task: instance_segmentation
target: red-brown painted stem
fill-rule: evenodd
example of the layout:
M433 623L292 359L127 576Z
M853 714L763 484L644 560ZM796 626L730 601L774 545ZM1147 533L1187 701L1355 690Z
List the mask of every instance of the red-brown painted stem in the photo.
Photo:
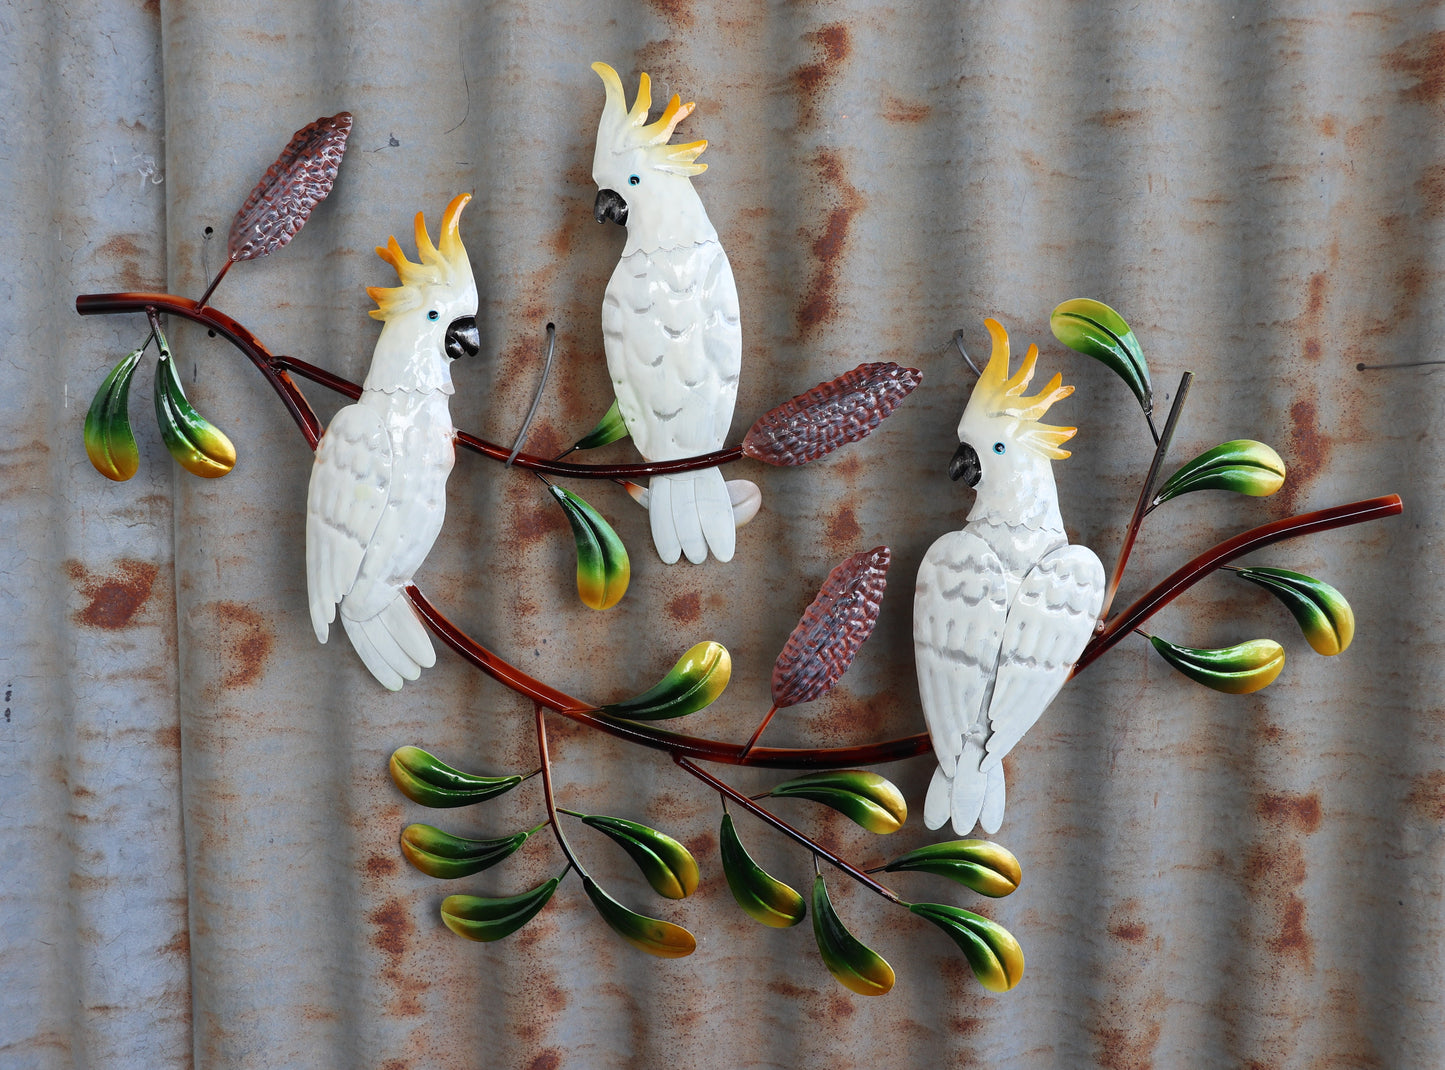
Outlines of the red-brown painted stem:
M296 358L274 355L242 326L218 310L189 299L162 293L129 292L109 294L90 294L77 296L76 309L82 315L141 313L151 309L205 326L241 350L256 366L283 401L314 451L322 431L318 418L286 371L290 371L354 400L361 395L361 386ZM565 477L595 479L627 479L700 470L736 461L743 457L742 445L734 445L703 455L675 460L632 464L582 464L556 461L520 452L511 462L514 467ZM506 464L511 454L511 449L458 430L457 445Z
M778 710L777 706L773 705L764 717L744 747L741 756L745 758L753 749L767 726Z
M1208 550L1177 570L1106 624L1086 647L1074 668L1076 674L1185 590L1213 571L1238 558L1279 541L1400 514L1404 510L1400 497L1393 494L1286 518L1246 531Z
M1148 512L1151 494L1174 434L1193 376L1193 372L1184 372L1162 434L1154 434L1156 448L1135 508L1121 544L1120 552L1107 586L1100 613L1101 620L1108 616L1144 518Z
M546 811L556 839L569 865L585 877L587 872L577 861L563 832L558 818L551 776L551 768L545 726L545 716L546 708L537 702L534 706L540 767L542 775Z
M408 596L431 630L466 661L518 693L577 722L630 743L663 751L681 763L689 759L779 769L832 769L882 764L923 755L932 749L927 732L853 747L810 749L746 747L737 744L662 731L643 724L601 717L596 708L532 677L482 646L446 619L414 585L407 587ZM247 329L217 310L174 295L154 293L81 294L75 304L81 315L155 312L176 315L213 330L246 354L284 403L314 451L322 431L318 418L287 372L292 371L351 398L360 397L360 386L294 358L273 356ZM1075 675L1179 594L1220 565L1280 540L1396 515L1403 510L1399 496L1392 495L1280 520L1244 533L1204 553L1153 588L1093 638L1074 668ZM555 475L613 479L710 467L742 456L739 446L697 458L651 465L572 465L519 454L515 465ZM458 443L503 462L509 450L462 433ZM544 783L549 775L543 761Z
M748 797L684 757L674 756L675 763L695 777L807 849L817 858L822 858L874 892L895 903L904 902L899 896L860 870L826 849Z

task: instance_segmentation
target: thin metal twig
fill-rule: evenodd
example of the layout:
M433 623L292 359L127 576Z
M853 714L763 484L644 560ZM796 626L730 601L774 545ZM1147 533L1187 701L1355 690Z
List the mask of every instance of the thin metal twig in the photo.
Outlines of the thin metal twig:
M546 325L547 349L543 372L536 394L512 449L506 461L506 466L510 467L522 448L532 421L540 404L552 366L555 349L556 328L554 324L550 322Z

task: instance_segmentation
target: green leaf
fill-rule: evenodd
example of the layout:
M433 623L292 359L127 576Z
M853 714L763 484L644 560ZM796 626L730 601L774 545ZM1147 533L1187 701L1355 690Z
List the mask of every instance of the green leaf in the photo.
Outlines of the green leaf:
M392 778L402 793L414 801L430 807L446 808L464 806L482 802L504 793L523 781L523 776L484 777L468 774L452 768L425 751L413 746L404 746L395 751L390 759L389 768Z
M1024 971L1024 956L1018 941L1003 927L992 921L960 908L940 904L918 903L908 905L911 911L939 926L951 937L963 952L978 981L988 990L998 992L1007 991L1019 983Z
M577 552L576 588L583 604L594 610L605 610L616 604L625 594L630 578L630 562L624 545L607 521L581 498L558 486L549 484L549 489L566 513L573 531Z
M840 984L858 994L868 996L884 995L891 990L895 980L894 970L882 957L862 943L844 926L832 906L823 878L820 874L815 877L812 895L812 910L814 933L825 965Z
M690 955L696 948L696 939L687 929L669 922L640 915L626 908L611 897L589 876L582 876L584 889L600 914L610 927L630 943L649 954L664 958L676 958Z
M738 838L730 813L724 813L719 838L719 846L725 877L735 900L744 912L762 924L777 928L790 927L800 922L806 914L805 900L796 890L774 878L755 863Z
M699 711L713 702L725 689L730 679L731 661L728 651L719 643L705 640L689 649L661 681L643 693L625 701L601 706L600 712L610 716L634 720L658 720L679 717Z
M768 792L771 797L802 797L821 803L845 815L867 830L879 834L889 834L902 827L907 817L907 804L897 787L877 773L861 770L835 770L803 775L775 786Z
M452 895L444 899L441 905L441 916L445 924L456 933L473 940L489 942L501 939L516 931L533 918L549 901L560 881L560 877L553 877L531 891L505 898L487 898L465 895Z
M573 451L598 448L627 437L629 433L621 414L618 402L614 400L610 408L593 429L572 447Z
M1266 444L1252 440L1232 440L1214 447L1185 464L1165 481L1151 503L1156 506L1172 498L1195 491L1217 489L1258 497L1272 495L1283 485L1286 475L1285 465L1277 453Z
M412 824L401 833L402 853L414 867L435 878L452 879L471 875L489 868L511 855L527 840L534 830L517 833L511 836L480 840L457 837L427 824Z
M1081 298L1063 302L1054 309L1050 317L1050 324L1056 338L1070 348L1099 360L1121 377L1138 400L1145 414L1152 413L1152 392L1148 367L1137 339L1120 314L1102 302Z
M696 890L700 878L696 861L683 845L671 837L645 825L615 817L575 814L586 824L603 832L624 848L638 865L651 886L658 894L671 899L684 899Z
M1295 618L1312 648L1322 655L1330 656L1340 653L1350 645L1355 631L1354 615L1349 603L1337 589L1323 582L1303 574L1280 569L1245 567L1235 570L1239 576L1268 590L1282 602Z
M193 474L207 478L217 478L231 472L236 462L236 450L228 437L196 411L187 400L169 350L163 336L156 331L161 353L154 379L154 403L157 420L164 443L174 459Z
M134 476L139 467L139 453L128 416L128 395L133 375L144 349L133 350L113 368L97 392L86 415L83 434L86 451L93 465L101 474L114 481L125 481Z
M964 839L931 844L906 853L886 865L885 871L921 871L945 877L963 884L981 894L996 898L1008 895L1018 887L1021 880L1021 868L1015 856L1000 844L980 839Z
M1150 641L1163 658L1190 679L1221 692L1233 694L1247 694L1264 688L1278 676L1284 664L1285 654L1281 645L1269 639L1256 639L1225 648L1199 649L1176 646L1156 636L1151 636Z

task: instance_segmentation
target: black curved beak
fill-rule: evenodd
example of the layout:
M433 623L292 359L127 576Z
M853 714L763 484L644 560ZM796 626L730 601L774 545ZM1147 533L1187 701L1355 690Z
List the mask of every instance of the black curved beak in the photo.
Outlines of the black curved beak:
M968 487L975 487L981 478L981 468L978 455L971 445L961 442L950 462L948 472L950 479L956 481L963 479Z
M628 206L623 197L615 191L610 189L600 189L597 195L594 207L594 217L599 224L610 220L620 225L625 225L628 213Z
M474 356L479 351L480 345L479 331L474 317L466 316L455 320L449 325L445 335L445 351L450 358L455 360L463 356Z

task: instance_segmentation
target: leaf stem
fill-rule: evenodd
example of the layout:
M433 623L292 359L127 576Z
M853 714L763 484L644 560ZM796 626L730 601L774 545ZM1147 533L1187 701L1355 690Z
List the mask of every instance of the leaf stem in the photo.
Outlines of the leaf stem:
M778 706L774 703L742 750L741 757L744 760L751 751L765 729L778 710Z
M207 301L212 295L219 284L236 261L236 260L228 256L217 273L196 303L198 307L204 307Z
M549 321L546 326L546 336L547 342L544 366L537 391L511 451L505 463L509 467L513 464L525 441L529 429L542 399L552 367L555 352L556 330L555 325Z
M538 748L544 791L544 797L550 823L560 848L570 867L576 869L584 879L588 876L587 872L576 859L557 819L558 809L555 804L545 724L545 716L546 708L540 703L534 703Z
M872 891L894 903L904 903L901 897L860 870L825 848L722 780L712 775L685 757L674 755L675 763L698 779L812 852L815 860L819 858L827 861Z
M1152 588L1133 604L1108 622L1085 648L1073 670L1074 676L1130 632L1203 577L1235 559L1282 540L1396 515L1403 511L1403 504L1398 495L1391 494L1279 520L1251 529L1221 543L1190 561Z
M1193 372L1185 372L1182 377L1162 434L1154 433L1156 448L1133 514L1125 533L1117 560L1107 586L1104 600L1099 615L1100 622L1107 619L1144 518L1149 510L1149 499L1173 437L1193 376ZM1155 430L1150 418L1150 429Z

